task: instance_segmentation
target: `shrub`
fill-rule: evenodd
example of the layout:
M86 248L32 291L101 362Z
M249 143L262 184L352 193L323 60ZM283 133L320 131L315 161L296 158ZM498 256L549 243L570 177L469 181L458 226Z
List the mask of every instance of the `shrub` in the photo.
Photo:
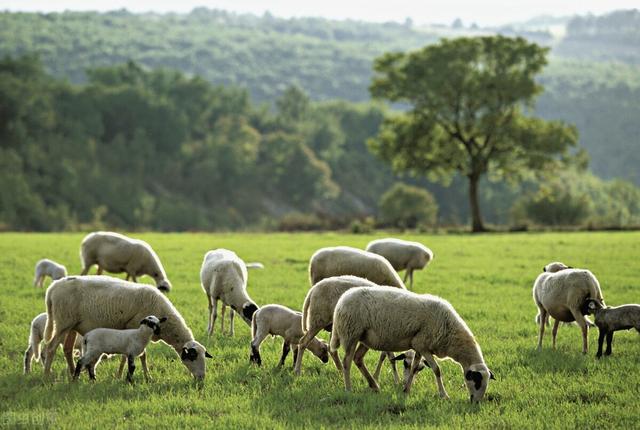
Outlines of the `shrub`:
M437 218L438 206L432 194L425 190L417 187L401 183L396 183L385 192L381 197L379 203L379 209L381 220L383 224L401 228L412 228L435 225Z

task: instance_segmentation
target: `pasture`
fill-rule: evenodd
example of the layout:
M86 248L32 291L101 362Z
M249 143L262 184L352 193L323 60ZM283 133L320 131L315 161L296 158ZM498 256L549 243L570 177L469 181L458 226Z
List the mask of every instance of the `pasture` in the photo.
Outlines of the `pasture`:
M331 362L324 365L310 353L305 354L302 377L295 378L291 370L291 353L283 370L275 369L281 350L281 339L267 340L262 345L263 368L249 365L250 328L236 316L236 337L221 336L218 320L213 337L207 341L207 301L199 283L199 269L206 250L222 247L234 250L243 260L263 262L265 270L250 270L248 292L258 304L279 303L299 310L308 288L307 262L317 248L341 244L364 248L369 241L383 235L309 234L131 234L149 242L159 255L174 287L169 297L214 358L208 361L205 387L198 388L172 349L162 342L148 348L152 381L145 384L139 364L133 386L114 378L118 360L106 360L97 368L97 383L90 383L85 372L78 383L69 385L64 374L66 369L61 349L55 358L53 383L44 381L40 364L34 363L31 375L22 375L22 356L27 346L29 321L44 309L44 290L32 287L34 263L45 256L64 264L72 275L80 272L78 250L83 234L1 234L0 244L0 427L155 427L226 428L345 427L580 428L600 427L629 428L638 427L640 380L640 339L637 332L616 332L612 356L596 361L597 329L590 330L588 355L581 354L581 335L577 326L560 326L557 351L551 349L550 329L546 332L543 352L536 351L537 327L533 321L537 311L531 297L532 283L547 262L556 260L592 270L600 281L606 304L640 303L640 232L467 235L402 235L397 237L423 242L435 252L435 259L425 271L415 271L414 291L436 294L449 300L473 331L497 380L492 382L481 405L470 405L459 366L449 361L442 362L443 379L451 400L439 400L433 375L428 369L418 374L408 398L394 382L388 365L383 368L380 394L371 393L355 365L352 370L354 392L344 393L342 378ZM374 368L378 353L370 352L367 357L368 368ZM140 281L152 283L147 276Z

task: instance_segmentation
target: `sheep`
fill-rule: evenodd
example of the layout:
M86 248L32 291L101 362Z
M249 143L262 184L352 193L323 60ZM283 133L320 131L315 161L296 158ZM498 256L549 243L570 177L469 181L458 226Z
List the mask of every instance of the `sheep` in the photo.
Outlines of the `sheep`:
M434 256L433 252L421 243L408 241L392 238L385 238L372 241L366 246L366 251L380 255L387 259L396 271L406 270L404 280L405 284L409 278L409 288L413 290L413 271L422 269L426 266L433 260Z
M105 328L98 328L91 330L84 336L83 345L84 353L78 361L74 372L73 381L77 380L83 368L87 368L90 379L95 380L95 367L103 354L122 354L127 357L128 367L127 380L129 383L133 382L133 374L135 370L135 358L141 355L145 350L147 345L150 341L152 336L158 336L161 332L161 328L160 324L166 321L166 316L159 319L155 315L151 315L144 318L137 329L130 329L120 330Z
M308 292L304 300L302 318L302 328L305 335L300 339L295 367L295 374L300 375L304 351L322 329L330 331L333 319L334 308L340 297L344 292L356 287L374 287L378 285L366 279L348 275L344 275L323 279L312 287ZM336 352L330 354L338 371L342 371L342 365ZM394 361L390 361L396 383L399 381ZM375 377L378 378L383 359L381 356ZM390 355L386 352L381 355Z
M83 268L81 275L87 275L90 269L96 263L98 267L97 274L101 275L103 270L113 273L120 273L125 272L127 275L126 280L132 279L133 282L137 282L137 276L147 275L153 278L158 289L167 292L171 290L171 284L167 277L164 268L157 255L148 243L113 232L94 232L86 236L82 241L80 255Z
M321 248L313 254L310 260L309 269L309 274L311 285L314 285L323 279L334 276L347 275L352 275L367 279L379 285L385 285L405 289L403 282L390 263L382 256L369 252L354 248L344 246Z
M555 262L544 267L545 271L538 276L534 283L533 290L533 299L539 311L536 320L539 325L538 350L542 350L542 342L545 329L549 317L553 317L555 320L552 332L552 343L554 350L556 346L556 339L559 323L576 321L582 330L583 346L582 352L586 354L588 350L588 328L591 323L583 316L587 314L586 299L596 299L604 303L599 283L595 276L588 270L571 268L559 262Z
M200 273L201 285L208 299L209 320L208 327L208 336L212 336L217 315L217 301L222 300L221 332L224 333L224 322L226 306L231 306L230 321L230 335L234 336L234 311L238 312L244 321L250 326L252 317L258 306L248 295L246 290L248 277L247 266L233 251L222 249L210 250L205 254Z
M39 361L44 365L44 353L40 348L40 342L44 339L44 335L47 318L47 313L41 313L33 319L30 325L30 329L29 344L27 349L24 354L24 365L23 369L25 374L30 373L32 360ZM74 349L81 350L82 336L77 336L76 341L74 345Z
M206 369L205 358L212 358L202 345L195 340L191 331L180 314L170 301L157 289L144 284L138 284L106 276L75 276L56 281L47 289L45 299L47 310L47 322L45 332L45 376L49 375L56 348L64 338L64 350L71 375L76 370L71 356L71 346L75 342L76 333L83 335L95 328L106 328L119 329L136 328L140 320L149 315L162 315L169 319L164 323L161 334L152 336L152 341L163 341L172 347L181 358L182 362L197 380L204 380ZM146 357L144 353L141 357L142 366L146 368Z
M45 278L48 276L52 278L52 280L56 280L67 276L67 269L62 265L51 260L47 259L39 260L35 266L34 287L38 287L42 288L44 283Z
M587 302L587 309L590 314L594 314L595 318L595 325L598 326L599 332L597 358L601 358L603 343L606 336L607 342L607 347L604 355L611 355L613 335L615 331L626 330L634 328L640 333L640 305L636 304L630 304L613 307L606 307L597 300L589 299Z
M300 340L304 334L302 330L302 313L294 311L281 305L271 304L262 307L252 315L252 336L250 362L254 362L259 366L261 365L260 346L264 339L270 334L274 336L278 335L284 338L283 344L282 355L278 367L282 367L289 352L292 344L294 348L293 353L293 364L295 364L298 352L298 345ZM327 363L329 358L328 351L328 344L314 337L308 345L309 350L320 359L323 363Z
M350 368L353 360L374 391L379 391L378 385L369 372L364 363L364 356L369 349L388 351L401 351L412 349L415 354L408 377L404 385L404 393L409 394L413 380L423 358L434 372L440 397L449 398L442 382L440 369L433 355L443 358L449 357L461 365L471 402L479 402L485 393L490 379L495 379L485 363L480 348L468 326L448 302L438 297L426 294L420 295L404 290L386 287L365 288L359 287L347 291L339 300L334 311L333 326L330 345L330 352L336 352L340 345L344 347L343 374L346 391L351 391Z

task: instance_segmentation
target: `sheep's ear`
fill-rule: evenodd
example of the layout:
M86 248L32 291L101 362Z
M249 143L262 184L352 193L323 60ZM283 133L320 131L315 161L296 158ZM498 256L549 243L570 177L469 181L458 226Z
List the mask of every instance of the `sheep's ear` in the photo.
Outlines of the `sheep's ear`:
M575 267L571 266L567 266L568 269L572 269Z
M546 272L546 266L543 267L543 272Z
M406 354L404 353L403 353L396 356L391 360L396 361L404 360L406 358Z
M181 354L181 360L186 360L188 357L188 353L187 348L183 348Z
M465 379L468 380L472 380L473 378L473 371L469 370L467 370L467 372L465 374Z
M424 365L428 368L430 368L430 365L423 357L422 361Z
M496 380L496 379L492 371L489 371L490 375L490 379L492 380Z
M162 323L166 321L167 321L167 317L163 317L159 319L159 322Z
M205 357L208 358L213 358L213 356L212 355L208 353L209 352L205 350Z
M141 320L139 324L141 325L146 323L146 319L142 319L144 320Z

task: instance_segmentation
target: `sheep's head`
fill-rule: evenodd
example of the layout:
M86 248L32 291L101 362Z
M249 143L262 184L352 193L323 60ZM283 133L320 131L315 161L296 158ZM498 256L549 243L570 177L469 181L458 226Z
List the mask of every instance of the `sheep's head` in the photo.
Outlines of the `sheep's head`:
M154 272L152 275L156 283L157 288L161 291L164 292L168 292L171 290L172 286L168 279L160 272Z
M206 351L205 347L196 341L190 341L185 343L183 347L180 355L182 363L188 368L196 380L202 381L205 378L206 368L205 358L214 358Z
M329 360L329 346L326 342L318 340L319 339L315 339L308 345L308 349L324 363L327 363Z
M145 317L140 323L140 325L145 325L149 327L153 332L154 335L156 336L160 335L161 329L160 324L165 322L167 319L167 317L163 317L159 319L153 315L152 315Z
M543 271L549 273L555 273L566 269L570 269L573 267L568 266L561 262L552 262L543 267Z
M409 350L405 352L394 357L392 361L398 361L402 360L403 368L404 370L403 373L404 380L405 384L409 377L412 364L415 354L413 350ZM417 373L429 366L423 358L418 365L416 372Z
M481 363L482 364L474 364L468 367L470 368L464 370L465 374L465 382L470 393L470 401L473 403L477 403L481 401L488 386L490 378L496 380L493 374L486 365Z
M255 303L251 302L247 302L243 304L242 309L240 313L243 319L249 324L251 324L252 317L254 313L258 310L258 306Z
M597 311L605 308L605 307L604 303L596 299L592 299L588 298L584 303L582 311L583 315L593 314L597 312Z

